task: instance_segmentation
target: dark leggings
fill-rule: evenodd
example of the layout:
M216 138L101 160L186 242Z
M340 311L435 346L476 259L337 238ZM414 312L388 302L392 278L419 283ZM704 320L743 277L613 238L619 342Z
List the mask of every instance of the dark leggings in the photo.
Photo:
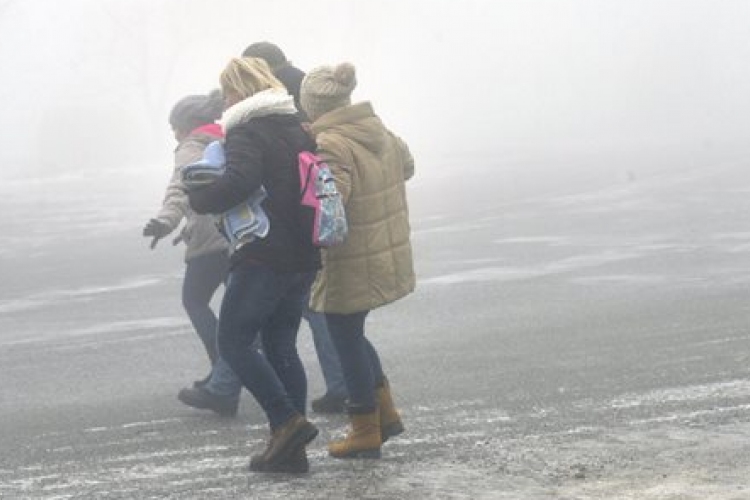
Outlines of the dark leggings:
M326 313L326 319L331 337L339 357L349 397L350 412L365 413L373 411L377 408L375 388L383 383L384 375L379 357L374 347L365 336L364 324L369 311L350 314L334 314Z
M210 306L210 301L216 291L226 278L229 265L229 260L226 252L220 251L188 259L182 287L182 302L195 330L203 344L212 365L218 357L217 338L217 318Z

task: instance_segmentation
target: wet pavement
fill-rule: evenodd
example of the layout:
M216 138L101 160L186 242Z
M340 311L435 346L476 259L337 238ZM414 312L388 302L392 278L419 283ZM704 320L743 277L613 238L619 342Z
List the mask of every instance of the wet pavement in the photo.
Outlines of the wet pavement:
M92 258L79 284L70 280L0 300L0 424L0 499L444 498L449 499L623 499L750 500L750 257L750 178L739 165L708 171L688 170L579 194L532 198L509 204L482 203L462 214L416 210L414 240L420 276L419 291L407 299L372 314L367 328L383 359L408 431L384 445L382 460L339 461L326 456L325 443L342 432L346 421L340 416L310 416L322 433L310 446L311 473L300 476L249 473L246 469L250 454L262 448L267 432L257 405L246 394L237 419L226 419L179 405L176 390L202 374L204 360L179 307L179 263L159 267L127 244L119 249L117 269L109 278L93 270L108 267ZM300 346L314 398L323 389L307 327L301 331ZM97 248L96 243L70 249L69 260Z

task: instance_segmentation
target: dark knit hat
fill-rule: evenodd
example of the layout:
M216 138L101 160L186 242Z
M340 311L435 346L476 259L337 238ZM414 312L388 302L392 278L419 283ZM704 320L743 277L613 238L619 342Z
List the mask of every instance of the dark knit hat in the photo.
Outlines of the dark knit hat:
M213 123L221 117L224 107L223 98L220 90L212 90L208 95L189 95L179 100L172 109L169 116L169 123L175 129L185 132L189 132L202 125Z
M355 68L351 63L343 63L336 66L322 66L314 69L307 74L303 80L301 88L301 106L311 120L314 121L324 114L337 108L351 105L351 95L357 83L356 79Z
M271 42L264 41L251 44L243 52L243 57L253 57L265 60L269 67L274 71L288 63L285 55L279 47Z
M302 70L294 66L287 60L285 55L279 47L271 42L264 41L255 43L247 47L243 53L243 57L253 57L262 59L269 65L275 77L283 83L289 93L294 97L295 105L299 111L299 115L302 121L307 121L307 118L301 108L300 101L300 86L305 74Z

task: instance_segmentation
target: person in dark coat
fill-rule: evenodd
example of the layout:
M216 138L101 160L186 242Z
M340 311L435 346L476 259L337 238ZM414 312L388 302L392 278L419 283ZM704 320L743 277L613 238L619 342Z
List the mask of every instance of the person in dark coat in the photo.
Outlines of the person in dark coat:
M244 202L261 187L267 192L262 207L270 222L270 230L237 248L230 258L230 270L219 318L218 344L220 353L263 409L269 421L271 436L265 451L250 460L250 470L266 472L305 472L309 469L305 447L319 432L305 417L307 386L306 375L296 348L297 334L310 285L320 267L320 253L304 230L300 216L298 158L299 152L312 150L316 146L301 125L293 99L263 60L256 58L233 58L221 75L220 81L226 108L220 123L225 133L225 173L215 183L189 191L190 206L198 213L221 214ZM259 335L265 357L252 346Z
M332 342L324 314L311 310L307 304L302 315L307 321L312 333L315 348L326 388L325 394L310 401L312 411L318 413L344 413L346 408L346 402L348 395L343 373L338 355ZM265 60L274 74L284 85L289 93L294 97L296 106L303 125L307 125L308 117L300 106L301 84L305 75L303 71L292 65L283 52L278 46L270 42L263 41L251 44L243 52L243 57L256 57Z

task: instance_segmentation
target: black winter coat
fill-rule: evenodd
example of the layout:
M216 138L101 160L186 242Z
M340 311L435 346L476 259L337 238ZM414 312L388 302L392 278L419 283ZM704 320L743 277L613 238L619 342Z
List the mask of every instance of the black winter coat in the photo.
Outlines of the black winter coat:
M230 129L225 138L226 173L213 184L191 191L189 197L191 207L198 213L223 213L248 199L259 187L264 186L268 195L261 205L269 217L270 230L267 236L242 246L232 257L233 264L245 259L251 259L268 265L278 272L300 272L313 271L320 268L320 250L312 244L311 235L303 233L300 212L300 187L298 167L298 154L302 151L315 151L315 144L301 126L298 118L293 115L269 115L251 119Z

